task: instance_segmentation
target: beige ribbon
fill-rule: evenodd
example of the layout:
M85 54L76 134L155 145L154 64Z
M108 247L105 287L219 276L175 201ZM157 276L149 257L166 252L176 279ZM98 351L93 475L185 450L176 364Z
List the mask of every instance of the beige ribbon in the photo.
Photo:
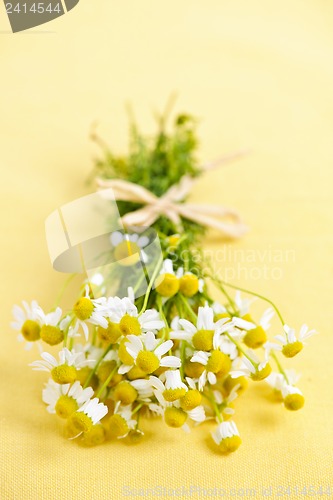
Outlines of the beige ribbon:
M113 192L115 200L128 201L145 205L144 207L128 213L121 218L124 225L131 226L151 226L162 214L168 218L181 230L181 217L191 220L201 225L216 229L228 236L234 238L240 237L247 231L247 227L242 221L238 213L232 209L220 206L187 203L183 203L184 198L189 194L192 186L195 181L193 177L186 175L181 178L179 183L171 186L165 194L159 198L147 189L141 186L125 180L105 180L97 177L97 184L100 189L111 188ZM238 153L218 160L218 164L224 163L233 159L244 153ZM206 170L216 166L217 162L203 167ZM232 222L220 221L221 218L231 219Z

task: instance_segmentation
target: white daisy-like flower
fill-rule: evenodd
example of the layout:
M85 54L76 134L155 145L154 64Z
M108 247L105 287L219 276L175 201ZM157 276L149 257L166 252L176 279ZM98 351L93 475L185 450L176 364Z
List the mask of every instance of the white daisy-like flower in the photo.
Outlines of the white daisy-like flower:
M271 387L277 391L282 392L282 387L287 384L284 375L278 372L272 372L265 380L265 382L269 384ZM289 384L290 385L294 385L299 381L300 377L300 375L296 373L296 371L292 369L288 369L290 370L285 370Z
M111 437L115 437L119 439L125 438L131 430L137 428L137 421L131 417L133 417L132 413L133 413L132 405L122 406L119 400L115 406L113 415L111 415L108 423L109 433ZM136 431L140 432L139 430Z
M150 399L153 395L153 389L151 384L149 380L145 379L137 379L130 382L130 385L132 385L138 393L137 400L145 402L150 402Z
M297 353L301 351L306 340L312 336L318 333L315 329L309 330L307 325L305 323L301 328L297 339L295 330L291 328L287 325L284 325L285 336L281 335L275 336L275 339L279 341L282 345L282 353L287 357L294 357Z
M246 357L240 358L241 362L241 366L237 369L232 369L229 375L233 378L237 378L243 376L250 377L252 380L257 381L263 380L272 372L271 367L267 359L260 361L253 351L248 350L248 355L251 356L252 361Z
M195 273L189 272L190 271L185 272L183 267L179 267L176 272L176 276L180 279L185 278L184 280L180 282L180 291L182 291L186 296L190 297L193 296L198 290L201 294L202 293L204 289L204 281L202 278L198 278ZM187 278L188 276L189 280L188 286L186 286L186 276ZM196 288L192 290L191 289L191 284L193 288L194 282L196 284ZM187 291L188 288L188 293Z
M156 338L153 332L148 332L140 337L134 335L127 335L128 342L125 344L127 352L132 356L134 362L133 365L122 365L118 371L121 374L127 373L134 365L138 366L144 373L151 374L161 366L162 367L179 368L181 363L179 358L175 356L164 356L173 346L173 340L168 340L164 342Z
M204 388L206 384L207 380L211 385L215 385L217 381L217 380L216 376L214 372L209 370L210 369L205 369L198 379L198 387L201 392ZM207 366L211 357L212 357L212 353L211 352L197 351L192 357L190 361L199 363L205 366Z
M140 316L137 309L130 297L125 297L121 299L118 297L112 297L108 299L108 314L111 321L120 325L120 329L124 335L133 334L138 335L143 332L152 331L157 331L165 327L165 323L160 318L159 312L154 309L148 309L143 313Z
M148 245L150 241L148 236L135 233L130 234L128 233L123 233L119 231L114 231L110 236L110 241L114 249L114 255L118 263L125 266L131 265L135 264L141 260L142 262L147 263L149 259L147 254L143 249Z
M33 370L51 372L51 375L54 381L60 384L73 383L76 379L76 370L89 365L89 361L87 360L82 352L70 352L67 348L63 348L59 353L59 361L48 352L42 352L41 356L44 360L38 360L31 363L28 365L33 367Z
M239 312L239 315L242 316L247 315L250 309L250 305L257 299L255 298L250 299L246 298L242 298L241 295L240 291L237 290L235 296L235 303Z
M216 444L221 450L221 451L226 453L235 451L240 445L241 441L238 430L236 424L232 421L227 421L219 424L215 431L211 433L213 439Z
M188 320L182 319L177 319L173 321L171 326L180 326L184 329L173 329L170 333L170 338L173 339L185 340L189 342L192 342L194 347L199 350L211 350L214 346L214 349L218 348L221 334L231 329L233 325L227 318L223 318L214 323L214 312L212 308L207 305L203 307L199 307L198 311L197 324L196 326Z
M165 259L162 264L161 268L159 272L160 275L166 274L170 274L176 276L177 276L175 270L174 272L173 261L170 259Z
M30 350L34 343L40 339L40 335L41 321L40 317L43 312L41 308L35 300L29 304L25 301L22 302L23 308L15 304L12 311L13 312L14 320L11 324L12 328L19 331L18 340L20 342L26 341L25 350ZM40 348L40 343L36 342L39 344Z
M164 374L165 380L164 384L161 379L154 376L150 376L149 380L153 388L161 392L165 400L169 402L172 402L177 400L185 395L188 389L187 385L183 381L182 383L181 375L179 370L167 370Z
M85 287L85 295L78 300L74 306L73 311L76 317L76 321L73 327L75 329L81 326L85 336L88 341L89 331L87 323L105 328L107 328L108 324L106 317L108 313L108 306L106 298L104 297L97 299L91 299L89 293L89 287L87 284Z
M45 387L42 392L42 397L43 401L47 404L47 411L50 413L59 413L59 408L56 412L56 406L62 396L65 396L69 399L73 400L74 404L75 402L77 407L76 409L74 405L74 411L81 406L92 397L94 392L92 388L90 387L83 389L79 381L74 382L74 384L58 384L51 379L45 384ZM65 405L66 405L66 401L64 401ZM66 415L67 418L70 415Z
M82 412L86 415L91 419L93 425L95 425L108 413L108 409L107 406L100 402L98 398L94 398L85 402L79 409L77 412L79 413Z

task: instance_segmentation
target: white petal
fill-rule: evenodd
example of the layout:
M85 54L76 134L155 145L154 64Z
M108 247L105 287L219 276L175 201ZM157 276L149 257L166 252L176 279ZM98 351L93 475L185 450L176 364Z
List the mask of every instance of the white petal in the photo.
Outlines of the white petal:
M181 362L180 359L175 356L166 356L162 358L160 362L160 366L165 367L175 368L179 368L181 366Z

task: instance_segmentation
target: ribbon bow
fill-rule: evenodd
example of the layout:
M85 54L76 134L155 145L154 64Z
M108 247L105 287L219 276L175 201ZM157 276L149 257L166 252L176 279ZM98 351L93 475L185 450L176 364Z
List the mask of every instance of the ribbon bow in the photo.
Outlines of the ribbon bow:
M116 200L128 201L145 205L144 207L128 213L122 217L122 221L125 225L132 226L151 226L162 214L170 219L177 227L181 229L181 217L191 220L201 225L217 229L229 237L236 238L240 237L247 231L247 227L242 221L238 213L232 209L221 206L185 203L183 201L189 193L195 180L191 176L185 175L180 179L179 183L172 186L160 198L142 186L123 180L105 180L98 177L97 182L99 188L111 188ZM206 171L216 166L217 161L204 167ZM231 219L233 222L226 222L219 219ZM232 159L237 155L233 155L227 159ZM225 157L221 161L226 162Z

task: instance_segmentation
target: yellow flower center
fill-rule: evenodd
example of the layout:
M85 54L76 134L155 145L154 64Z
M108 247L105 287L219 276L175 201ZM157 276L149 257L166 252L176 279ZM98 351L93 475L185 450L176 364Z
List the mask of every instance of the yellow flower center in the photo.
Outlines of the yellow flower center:
M87 432L92 429L93 423L90 417L83 412L81 411L76 411L71 415L70 420L71 426L79 432Z
M38 340L40 337L40 326L36 321L27 319L22 326L21 331L22 334L25 339L26 340L30 342Z
M300 409L304 406L305 399L304 399L303 395L296 393L292 394L288 394L284 400L284 404L285 408L292 411L296 411Z
M179 287L180 292L187 297L191 297L195 295L198 292L199 288L199 282L198 277L193 274L186 274L180 278L180 282Z
M61 396L60 396L55 406L55 410L57 415L62 418L68 418L78 409L78 405L75 399L67 395L63 395Z
M255 328L248 331L244 337L243 341L247 347L254 349L255 349L262 346L267 340L267 336L265 331L260 325Z
M128 240L124 240L115 247L114 252L114 256L117 261L117 263L124 267L131 266L137 263L140 259L140 247L135 243Z
M210 357L209 358L206 367L208 372L209 371L215 373L222 372L226 374L230 371L231 365L231 361L228 355L218 350L213 350Z
M66 364L62 364L64 365L59 365L55 367L51 370L51 375L54 381L59 384L65 384L69 383L71 384L76 380L77 374L76 368L74 366L70 366Z
M128 343L128 340L125 338L120 342L118 351L118 355L121 361L126 365L130 365L134 364L134 360L133 358L128 352L126 348L126 343Z
M123 335L130 335L128 334L136 335L140 335L141 333L141 327L139 321L136 317L133 317L128 314L125 314L120 321L119 326L120 330Z
M80 381L81 386L84 386L86 381L89 376L91 372L91 368L87 366L86 366L82 368L78 370L77 369L77 373L76 380ZM96 390L98 386L98 379L95 373L91 378L89 384L89 386Z
M218 321L218 320L226 318L230 318L231 320L230 314L226 312L222 312L224 313L219 313L215 315L214 316L214 321Z
M241 444L241 439L238 435L234 435L234 436L223 439L219 445L219 450L223 453L229 453L233 452L237 450Z
M132 444L136 444L142 441L143 436L144 436L142 432L141 432L137 429L133 429L129 431L128 436L129 439Z
M178 243L180 239L180 235L176 234L169 236L169 246L168 251L170 252L176 249Z
M64 337L64 333L58 327L49 325L43 325L40 332L40 336L42 340L52 346L58 344L63 341Z
M102 328L104 327L99 326L97 330L98 337L99 337L101 341L107 344L113 344L117 342L122 333L120 329L119 324L109 321L107 328Z
M101 363L97 371L97 376L100 382L104 383L110 375L113 370L115 369L116 365L116 361L114 360L109 360Z
M213 348L213 339L214 331L212 330L199 330L193 335L192 342L196 350L209 351Z
M74 306L73 310L78 319L83 321L89 319L94 309L94 306L92 302L89 298L85 297L81 297L76 303Z
M174 275L169 273L165 273L165 274L160 275L157 279L155 283L156 291L162 296L167 297L171 297L175 295L179 290L180 283L178 278Z
M120 402L124 405L128 405L134 402L137 398L138 394L135 388L127 381L122 381L115 387L113 395L115 400L118 401L122 401Z
M127 423L125 419L121 416L117 414L115 414L110 416L108 424L109 434L111 438L121 437L125 436L129 431L129 428Z
M168 426L175 428L181 427L186 421L187 417L187 414L181 408L171 407L167 407L165 410L164 416L165 422Z
M251 315L248 313L247 313L241 317L243 318L241 319L245 319L244 320L255 324L254 320L253 320Z
M146 377L146 373L142 371L139 367L135 366L133 366L129 371L127 374L127 378L130 380L134 380L144 378Z
M294 357L297 354L303 349L303 345L302 342L298 341L291 343L289 343L283 346L282 353L283 353L285 357L290 358Z
M205 366L197 362L191 362L189 358L188 360L185 361L184 368L185 375L191 378L199 378L205 369Z
M186 393L180 400L180 405L183 410L188 411L189 411L195 408L200 405L202 400L202 396L200 392L198 390L194 389L189 389Z
M268 363L260 370L256 369L255 373L251 374L251 379L254 381L260 381L266 378L271 373L272 369L269 363Z
M101 424L97 424L92 426L90 430L84 433L83 437L83 441L84 445L89 446L96 446L102 444L105 440L105 432L104 428Z
M186 394L186 389L184 388L176 388L174 389L167 389L163 391L163 396L166 401L171 402L175 401L180 398Z
M153 352L147 351L140 351L138 355L136 360L136 364L141 370L147 374L151 374L152 373L159 367L160 363L158 358Z
M233 379L230 375L225 378L225 379L223 383L223 388L226 393L226 395L229 395L233 388L237 385L239 385L238 390L237 388L237 393L240 394L247 388L248 384L248 382L245 376L238 377Z

